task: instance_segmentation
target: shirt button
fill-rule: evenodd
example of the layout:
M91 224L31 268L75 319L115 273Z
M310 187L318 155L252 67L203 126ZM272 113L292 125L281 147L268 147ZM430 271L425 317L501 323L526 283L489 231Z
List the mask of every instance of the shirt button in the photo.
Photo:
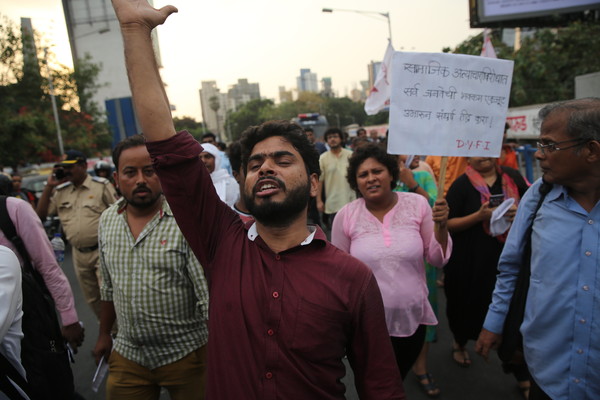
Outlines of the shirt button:
M575 378L574 377L573 382L578 383L581 381L577 378Z
M585 255L589 257L589 255L590 257L592 253L590 251L586 251L585 254Z
M269 336L273 336L274 334L274 330L272 329L268 329L268 330L267 332Z
M589 286L587 285L585 285L582 287L584 291L588 291L589 290Z
M267 372L265 375L265 378L268 379L272 379L273 375L271 372Z
M582 324L585 324L586 322L586 320L584 319L580 319L580 321L578 321Z
M281 257L278 253L275 257L276 260L280 260Z
M582 349L578 349L577 352L579 354L583 354L583 350Z
M589 221L588 219L588 224L590 224L590 225L594 223L594 222L591 218Z
M279 293L276 291L272 293L273 298L277 299L279 297Z

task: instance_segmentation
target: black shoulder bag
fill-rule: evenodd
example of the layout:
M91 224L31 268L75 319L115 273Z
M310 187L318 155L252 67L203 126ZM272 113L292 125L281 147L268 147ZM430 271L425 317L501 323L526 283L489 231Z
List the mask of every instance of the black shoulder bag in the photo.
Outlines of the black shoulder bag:
M6 205L6 196L0 196L0 227L7 239L11 241L23 260L22 271L23 311L22 329L24 334L21 351L21 362L26 371L29 387L29 395L32 400L41 399L53 399L60 400L73 398L74 390L73 377L66 348L57 315L54 302L41 275L32 266L29 255L22 240L17 233L13 222L10 218Z
M531 238L533 223L538 211L542 205L546 196L552 188L551 184L543 182L539 188L540 197L532 215L527 231L524 237L525 243L521 267L515 286L503 328L501 344L498 349L498 353L499 357L503 363L503 367L508 373L511 364L520 364L522 361L523 339L520 330L524 317L527 296L530 283L531 265Z

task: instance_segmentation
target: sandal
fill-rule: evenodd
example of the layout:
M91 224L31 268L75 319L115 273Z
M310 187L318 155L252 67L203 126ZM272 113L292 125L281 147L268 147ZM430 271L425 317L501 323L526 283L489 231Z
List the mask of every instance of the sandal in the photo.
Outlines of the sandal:
M415 374L421 388L425 393L428 397L435 398L440 395L440 389L434 381L431 374L426 372L425 374L421 375L417 375ZM422 382L427 380L427 383Z
M453 359L459 366L463 368L467 368L471 365L471 361L468 352L463 348L464 349L458 348L453 348L452 351L452 355ZM458 360L454 355L458 353L461 353L463 357L463 361Z

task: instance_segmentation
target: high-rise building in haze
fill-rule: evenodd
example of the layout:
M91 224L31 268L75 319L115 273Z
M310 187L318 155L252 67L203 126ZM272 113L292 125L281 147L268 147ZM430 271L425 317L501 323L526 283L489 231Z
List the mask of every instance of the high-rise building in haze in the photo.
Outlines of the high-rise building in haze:
M279 101L280 103L291 102L293 101L293 95L292 90L286 90L285 86L279 86Z
M258 83L249 83L247 79L238 79L238 83L231 86L227 93L228 99L228 110L237 110L241 106L246 103L252 100L260 99L260 91Z
M382 63L380 62L371 61L371 62L368 66L368 81L369 91L374 85L374 83Z
M328 98L334 97L334 95L332 87L332 81L331 77L323 77L321 81L322 86L321 95L324 97L330 97Z
M227 140L224 128L225 120L228 108L227 101L227 94L221 93L215 81L201 81L201 88L199 92L200 96L201 106L203 121L207 129L219 136L220 140Z
M311 92L318 93L318 83L317 74L312 72L308 69L300 69L300 75L297 79L297 84L298 92Z

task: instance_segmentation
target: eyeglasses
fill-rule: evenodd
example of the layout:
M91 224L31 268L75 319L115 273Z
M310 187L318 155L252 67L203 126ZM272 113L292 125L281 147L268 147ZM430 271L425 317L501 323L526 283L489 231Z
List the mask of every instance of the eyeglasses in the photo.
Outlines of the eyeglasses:
M576 147L586 143L588 139L579 138L575 138L577 139L572 139L554 143L543 144L540 142L536 142L537 149L541 151L541 153L545 155L547 153L545 152L552 153L556 151L564 150ZM574 141L579 142L573 145L565 147L557 147L557 146L565 143L574 142Z

